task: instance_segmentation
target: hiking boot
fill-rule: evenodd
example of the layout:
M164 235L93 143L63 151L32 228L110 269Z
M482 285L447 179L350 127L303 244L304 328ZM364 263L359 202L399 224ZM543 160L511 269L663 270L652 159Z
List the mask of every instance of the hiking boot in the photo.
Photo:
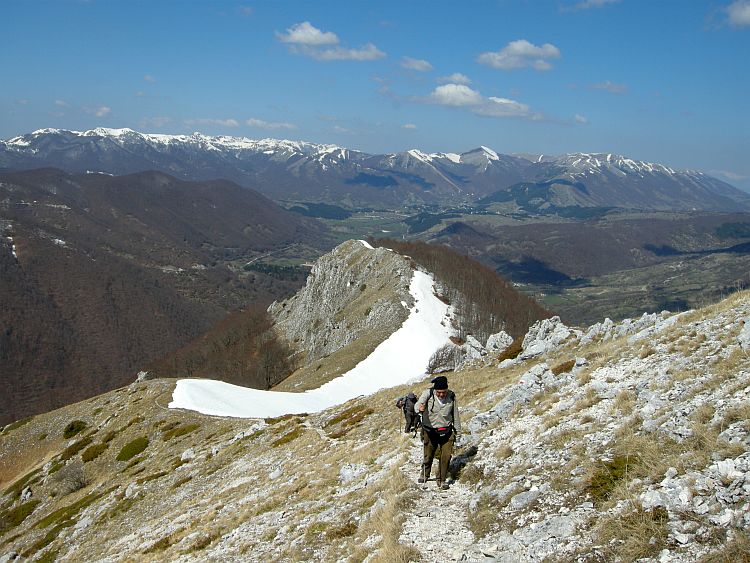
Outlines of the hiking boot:
M446 483L442 482L438 482L437 484L437 488L441 490L447 490L451 487Z
M421 484L424 483L425 483L425 478L421 477L417 479L417 482Z

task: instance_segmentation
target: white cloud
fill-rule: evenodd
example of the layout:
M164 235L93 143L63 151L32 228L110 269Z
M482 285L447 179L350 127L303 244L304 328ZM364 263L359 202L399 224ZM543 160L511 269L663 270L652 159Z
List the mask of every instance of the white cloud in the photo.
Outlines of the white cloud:
M334 125L333 130L338 133L351 133L351 130L348 129L339 125Z
M336 34L332 32L323 32L312 25L307 21L294 25L286 30L286 34L276 33L277 38L282 42L291 44L312 46L331 45L335 45L340 42Z
M603 82L592 85L592 89L604 90L614 94L622 94L626 93L628 89L626 85L618 84L612 82L607 80Z
M465 75L461 73L454 73L448 76L439 77L437 80L438 83L447 83L462 84L467 85L471 83L471 79Z
M305 55L314 59L323 61L338 60L367 61L384 58L386 54L378 49L374 44L368 43L358 49L348 48L339 46L340 40L334 32L324 32L312 26L309 22L305 21L288 28L284 34L276 33L277 38L281 41L289 44L292 53Z
M584 124L588 123L588 119L586 117L579 114L575 114L574 118L575 122L580 124Z
M402 125L403 130L404 129L408 129L413 130L417 129L417 127L416 125L411 123L409 123Z
M445 84L436 88L429 96L417 101L451 107L462 107L477 115L489 117L517 117L535 120L543 119L542 115L532 111L528 105L511 99L490 96L486 98L479 92L461 84Z
M24 106L29 104L29 100L27 99L19 99L15 102L19 105L20 105Z
M235 119L231 118L225 119L199 118L197 119L189 119L185 120L185 124L192 126L194 125L205 126L215 126L230 127L234 128L239 126L239 122Z
M424 60L416 59L406 56L402 58L401 66L404 68L420 72L427 72L433 70L433 66L428 61Z
M725 9L728 15L728 19L731 26L736 27L750 27L750 0L736 0L729 5Z
M459 107L462 106L474 106L479 105L482 101L482 97L480 93L462 84L447 84L439 86L430 94L429 98L431 102L440 105Z
M145 74L143 78L145 82L152 82L150 83L156 82L156 78L153 76L149 74Z
M254 11L255 10L251 7L244 6L239 8L239 11L240 15L248 17L253 15Z
M54 105L58 107L66 108L70 106L69 105L67 102L58 99L54 101Z
M531 67L539 71L544 71L552 69L549 59L557 59L561 57L560 50L554 45L547 43L541 46L537 46L524 39L511 42L501 50L496 52L487 52L480 54L477 58L477 62L500 70L510 70L527 67Z
M595 8L600 8L606 5L611 4L615 4L621 1L619 0L581 0L570 6L562 8L565 11L575 11L588 9Z
M255 118L251 118L246 121L247 126L268 130L281 130L279 129L291 130L298 129L295 125L285 122L270 122L263 120Z

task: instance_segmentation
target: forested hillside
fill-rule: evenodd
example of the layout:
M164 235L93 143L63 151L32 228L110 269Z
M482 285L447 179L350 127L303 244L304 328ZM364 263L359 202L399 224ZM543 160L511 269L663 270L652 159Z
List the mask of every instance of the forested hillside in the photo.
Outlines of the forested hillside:
M132 380L141 368L200 336L229 313L257 302L264 307L277 298L289 295L303 283L303 279L276 279L260 271L245 272L241 267L249 259L292 246L302 254L317 255L326 230L317 222L286 211L256 192L225 181L183 182L161 173L148 172L121 177L98 174L70 175L52 168L21 173L0 174L0 368L0 424L118 387Z

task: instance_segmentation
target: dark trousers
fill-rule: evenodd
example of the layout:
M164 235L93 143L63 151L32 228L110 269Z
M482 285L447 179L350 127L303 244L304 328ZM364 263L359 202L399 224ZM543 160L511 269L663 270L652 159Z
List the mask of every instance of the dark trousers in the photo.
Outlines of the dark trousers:
M447 477L448 469L455 440L455 433L453 432L442 438L439 437L436 432L422 428L423 454L422 476L426 482L430 475L434 458L439 448L440 451L438 472L436 480L439 484L444 483Z
M408 433L415 430L418 418L417 413L411 413L405 412L405 428L404 433Z

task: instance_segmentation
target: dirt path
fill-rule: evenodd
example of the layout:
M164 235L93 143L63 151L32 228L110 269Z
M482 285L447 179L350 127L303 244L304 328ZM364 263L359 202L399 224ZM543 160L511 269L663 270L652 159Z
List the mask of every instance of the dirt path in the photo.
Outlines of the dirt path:
M418 490L420 500L407 508L406 517L399 540L402 544L411 545L420 551L423 561L437 562L467 560L467 551L476 542L466 519L468 505L472 495L468 488L458 481L452 483L449 490L439 490L434 479L434 473L437 468L437 459L433 466L433 477L425 484L416 483L422 458L422 445L418 437L409 439L411 443L408 462L400 468L414 484L414 488Z

